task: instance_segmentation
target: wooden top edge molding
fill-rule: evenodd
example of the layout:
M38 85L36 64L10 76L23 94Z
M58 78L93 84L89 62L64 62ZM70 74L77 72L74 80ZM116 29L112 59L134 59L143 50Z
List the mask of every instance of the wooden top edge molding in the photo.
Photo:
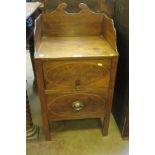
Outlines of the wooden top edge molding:
M87 5L88 4L80 3L79 5L80 11L77 13L70 13L65 10L66 7L67 9L67 4L65 3L60 3L54 11L46 13L44 14L55 14L53 13L57 12L61 13L59 12L66 14L79 14L87 12L93 14L102 14L100 13L96 13L91 10Z

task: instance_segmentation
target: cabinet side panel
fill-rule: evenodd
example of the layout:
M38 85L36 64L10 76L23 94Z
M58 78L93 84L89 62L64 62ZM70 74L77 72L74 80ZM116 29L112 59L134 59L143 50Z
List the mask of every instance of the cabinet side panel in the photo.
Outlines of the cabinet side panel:
M44 82L42 68L42 61L40 60L35 59L35 67L37 80L37 84L38 88L39 96L41 104L42 118L43 123L43 127L45 135L46 140L50 140L50 135L49 124L47 115L47 111L46 100L44 92Z
M41 42L42 32L42 15L38 15L40 16L35 20L34 36L35 46L35 52L37 52L39 48Z
M109 88L108 95L108 101L107 112L111 113L109 112L111 112L113 97L115 84L116 73L117 69L118 57L114 57L113 59L112 57L111 66L111 73L110 77L111 75L110 80Z
M109 16L104 15L103 18L102 29L102 33L104 37L109 43L112 47L114 49L117 51L116 40L116 32L114 26L113 20L108 17Z

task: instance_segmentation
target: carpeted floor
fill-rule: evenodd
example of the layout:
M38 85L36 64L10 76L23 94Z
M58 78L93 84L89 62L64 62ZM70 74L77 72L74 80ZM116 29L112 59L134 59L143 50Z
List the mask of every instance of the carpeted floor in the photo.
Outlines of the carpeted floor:
M51 132L52 140L48 142L44 140L44 135L42 129L42 124L40 106L38 95L33 90L33 75L30 58L29 56L29 52L27 50L27 70L26 68L27 74L27 87L30 104L32 114L33 122L39 126L40 130L39 138L38 140L28 141L26 147L27 155L128 155L129 153L129 148L128 144L129 144L128 140L123 140L121 137L120 133L112 115L111 116L109 131L109 135L107 137L103 137L101 131L101 125L98 119L77 120L71 121L63 121L52 123L51 124Z

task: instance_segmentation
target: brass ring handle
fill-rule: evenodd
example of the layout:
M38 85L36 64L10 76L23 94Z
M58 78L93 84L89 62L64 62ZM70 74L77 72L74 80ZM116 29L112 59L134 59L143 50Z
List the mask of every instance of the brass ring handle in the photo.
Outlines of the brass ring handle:
M84 106L83 103L82 103L79 101L75 101L72 103L72 107L75 111L79 111L82 110Z

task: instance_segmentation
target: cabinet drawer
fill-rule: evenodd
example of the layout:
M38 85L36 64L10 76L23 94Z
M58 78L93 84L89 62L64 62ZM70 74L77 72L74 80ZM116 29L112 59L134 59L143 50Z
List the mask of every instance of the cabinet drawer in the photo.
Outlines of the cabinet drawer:
M53 62L51 61L47 62L43 62L43 71L44 75L45 89L48 90L62 90L60 91L67 90L83 90L87 89L108 87L109 83L110 76L110 72L111 60L109 59L104 59L106 60L102 60L78 61L71 61Z
M54 120L60 120L75 119L90 118L94 118L103 116L105 112L105 106L107 95L106 93L96 94L98 93L76 93L72 94L61 94L55 95L57 94L47 95L46 98L48 114L49 119Z

